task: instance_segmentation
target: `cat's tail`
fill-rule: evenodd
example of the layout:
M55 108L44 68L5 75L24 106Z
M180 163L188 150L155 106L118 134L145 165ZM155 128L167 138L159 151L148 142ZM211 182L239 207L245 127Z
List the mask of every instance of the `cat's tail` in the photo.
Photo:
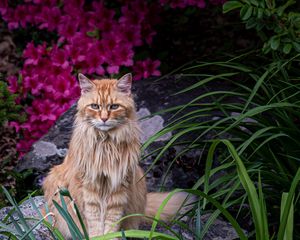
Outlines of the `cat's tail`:
M185 213L189 211L193 207L193 203L195 203L196 199L196 197L191 195L184 192L177 192L171 197L163 209L162 213L160 215L160 220L166 221L170 221L172 219L179 213L180 215ZM147 194L147 198L145 211L145 215L151 217L155 217L156 214L158 210L162 204L169 194L168 192L151 192Z

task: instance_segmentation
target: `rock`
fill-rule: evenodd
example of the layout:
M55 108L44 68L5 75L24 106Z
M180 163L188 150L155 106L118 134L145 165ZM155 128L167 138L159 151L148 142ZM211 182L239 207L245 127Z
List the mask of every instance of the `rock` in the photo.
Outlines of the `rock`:
M29 227L30 228L37 224L38 220L41 219L39 215L29 200L24 201L19 207L22 213L25 218L29 218L32 220L27 220L26 222L28 223ZM36 240L40 240L51 239L51 237L50 233L47 228L43 225L39 224L32 232L35 237ZM45 203L44 198L43 196L38 196L32 198L37 208L43 207ZM3 221L12 208L13 207L5 207L0 210L0 218L1 222ZM15 221L19 222L19 216L15 211L12 215ZM8 239L8 237L1 235L0 234L0 239ZM16 229L12 223L8 226L10 227ZM8 220L11 221L11 219ZM21 237L20 234L19 237Z
M237 239L238 236L233 228L230 224L223 220L217 219L211 226L208 231L203 240L230 240ZM25 218L33 218L40 219L40 218L34 207L32 205L30 200L27 200L20 205L20 209L23 214ZM44 225L40 224L33 231L36 240L45 240L52 239L49 231ZM185 238L182 239L191 240L195 239L189 230L182 229L179 225L175 225L171 227L172 230ZM43 208L45 202L43 196L32 197L32 199L35 203L38 208ZM0 210L0 220L2 221L6 216L11 209L11 207L5 207ZM155 231L166 233L172 235L172 233L159 225L158 225ZM210 214L206 214L201 217L201 222L202 226L204 225L210 216ZM143 224L139 229L147 230L151 230L151 223L147 224ZM30 227L34 226L37 221L29 220L28 223ZM14 212L13 216L16 221L18 221L18 215ZM8 238L0 234L0 239L8 239ZM11 223L10 227L13 227Z
M209 229L204 238L206 240L226 240L237 239L239 238L238 235L234 229L231 225L231 224L225 221L220 219L216 219L212 225ZM210 214L206 214L202 216L201 215L201 220L202 224L205 224L211 215Z

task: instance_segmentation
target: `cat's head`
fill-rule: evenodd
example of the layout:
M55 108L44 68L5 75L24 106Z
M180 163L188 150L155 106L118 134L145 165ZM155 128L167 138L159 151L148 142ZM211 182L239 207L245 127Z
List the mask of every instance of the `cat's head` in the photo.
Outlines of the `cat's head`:
M134 107L134 103L131 94L132 78L132 74L127 74L119 79L108 79L94 80L92 81L82 74L78 74L81 91L81 96L78 102L78 113L81 120L98 130L105 132L113 130L123 126L135 120Z

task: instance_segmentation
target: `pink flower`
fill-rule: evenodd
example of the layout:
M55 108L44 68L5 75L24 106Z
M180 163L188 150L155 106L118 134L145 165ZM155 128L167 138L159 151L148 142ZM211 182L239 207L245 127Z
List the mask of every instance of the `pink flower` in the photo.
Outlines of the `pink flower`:
M1 0L0 3L0 13L1 15L5 15L7 13L8 5L8 0Z
M119 26L118 25L116 29L114 29L114 32L118 32L119 33L115 36L113 37L118 38L119 38L119 41L122 41L127 43L128 44L132 44L132 46L140 46L143 44L141 32L141 28L140 26L136 26L128 27L127 25L123 24Z
M67 15L63 16L62 15L60 22L58 26L58 31L59 35L65 37L63 38L69 39L73 37L77 31L79 23L78 20L78 18L72 18L71 16Z
M10 121L12 122L9 122L9 126L15 128L16 132L19 132L21 128L20 123L14 121Z
M25 65L37 65L39 60L45 55L47 54L46 46L45 42L43 45L38 45L36 48L32 42L28 44L27 45L23 53L23 57L28 59L25 60Z
M31 22L32 16L30 15L28 15L27 11L27 7L24 5L18 5L16 9L15 10L14 14L14 18L19 20L20 24L23 28L25 28L27 23L30 22Z
M58 47L56 46L54 46L50 54L51 59L54 66L59 66L65 69L69 67L68 56L66 51L62 49L58 49Z
M148 58L149 59L147 59L143 61L137 61L134 66L133 69L135 73L135 75L134 79L137 80L148 78L151 76L160 76L161 74L159 70L156 69L160 66L160 61L156 60L154 61Z
M17 144L17 149L19 153L19 157L22 157L28 150L29 152L29 150L34 142L37 140L33 139L30 139L28 138L24 140L20 140Z
M153 37L157 34L156 33L149 24L144 24L142 30L142 35L146 40L146 42L150 45L151 45Z
M114 53L115 61L112 61L118 65L123 65L128 67L133 65L133 60L134 52L132 48L133 47L128 44L123 43L125 44L120 44L114 51Z
M32 1L36 4L43 4L49 6L54 6L58 4L58 0L34 0Z
M110 74L117 74L119 71L119 66L108 66L107 68L107 72Z
M7 79L9 84L8 88L11 93L14 93L18 92L19 87L18 82L18 78L15 76L9 76Z
M32 76L28 76L24 77L23 84L23 85L26 90L30 90L33 95L37 96L41 94L41 90L43 89L43 83L41 82L42 80L40 76L36 74Z
M61 14L62 14L59 8L57 7L52 7L52 8L45 6L44 5L40 13L35 15L37 16L35 18L37 24L41 24L39 26L40 29L44 29L45 28L49 30L49 31L53 31L57 29L59 24L61 20Z

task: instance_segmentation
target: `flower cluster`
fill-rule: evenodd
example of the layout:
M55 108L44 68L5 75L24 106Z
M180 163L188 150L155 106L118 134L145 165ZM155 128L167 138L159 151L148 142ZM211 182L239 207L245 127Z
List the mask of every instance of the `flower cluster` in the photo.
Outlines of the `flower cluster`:
M32 26L52 32L56 32L58 36L58 41L50 46L45 43L41 45L36 45L29 43L23 53L24 65L20 73L23 80L19 85L16 75L9 77L10 88L11 92L19 93L21 97L20 101L25 99L28 103L28 96L33 99L26 109L28 120L24 123L11 122L11 125L15 127L17 131L21 131L24 138L18 145L19 152L27 151L34 141L42 136L62 113L78 98L79 94L77 82L73 74L78 71L87 74L105 75L118 74L121 67L130 67L134 65L135 48L152 43L153 37L156 33L152 26L158 22L157 14L158 9L155 5L149 6L146 2L137 0L124 3L120 10L120 16L116 17L116 11L105 6L103 1L93 1L87 7L84 0L69 0L62 3L56 0L26 0L24 4L20 4L13 8L9 7L8 1L2 1L0 5L0 13L10 29L23 28ZM138 63L133 70L137 72L136 80L153 75L160 75L158 61L147 59Z
M19 77L9 76L10 91L20 95L19 102L27 104L25 109L28 119L25 123L10 122L25 137L19 142L18 147L19 152L25 152L29 149L33 142L45 134L55 121L79 96L79 89L74 75L78 72L91 75L111 75L118 74L122 71L133 70L135 80L161 75L159 69L160 61L149 58L142 60L137 57L138 49L149 48L156 33L154 27L160 20L162 5L168 4L173 8L177 7L181 8L189 6L205 7L205 0L161 0L157 1L123 0L116 1L114 5L109 1L61 0L25 0L17 5L14 1L2 0L0 4L0 15L11 30L22 28L25 29L29 27L54 33L57 37L41 44L28 43L23 53L24 63L20 73L22 81L18 81ZM210 0L215 2L220 0Z
M6 3L2 3L3 7L0 6L0 13L2 13L2 18L7 22L10 29L32 25L50 31L57 31L59 38L58 43L61 44L66 56L71 57L71 63L76 69L89 74L95 73L102 75L106 73L111 74L117 74L121 66L129 67L133 65L134 47L142 46L144 44L151 44L153 36L156 34L152 27L157 22L158 8L149 5L144 1L129 1L121 7L121 17L115 18L116 12L106 7L103 2L93 1L87 11L84 7L84 0L67 0L60 8L57 0L49 0L45 1L33 0L27 0L25 4L21 4L14 8L8 8Z
M25 123L11 122L10 124L15 127L17 131L21 130L24 137L24 139L19 142L17 146L20 152L28 150L34 141L42 136L46 130L50 128L58 117L69 108L79 95L79 88L76 80L71 74L73 69L64 51L55 45L51 48L47 49L46 44L35 47L33 43L29 43L23 53L25 60L23 68L20 73L23 79L19 84L16 76L10 76L8 80L10 84L10 91L14 93L19 93L22 99L26 99L28 95L33 97L31 104L25 109L28 119Z

